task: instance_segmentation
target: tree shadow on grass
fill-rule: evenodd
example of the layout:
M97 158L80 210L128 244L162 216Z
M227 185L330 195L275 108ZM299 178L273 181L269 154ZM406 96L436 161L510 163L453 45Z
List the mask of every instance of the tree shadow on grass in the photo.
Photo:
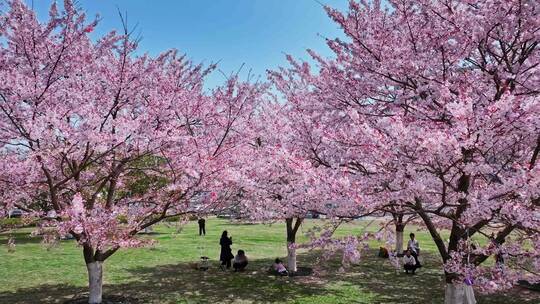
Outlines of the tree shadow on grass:
M344 273L336 271L340 267L338 259L318 263L315 253L300 254L298 258L300 265L307 266L316 265L314 276L298 277L280 277L267 273L272 261L268 259L252 260L244 272L221 271L215 262L208 271L196 270L193 263L183 263L153 267L139 267L127 270L131 275L132 280L119 284L105 284L104 295L116 295L139 299L139 303L283 303L287 302L320 303L443 303L444 282L440 263L435 256L423 256L423 266L415 276L404 274L391 266L389 261L375 257L376 252L369 252L358 266L353 267ZM0 303L62 303L68 300L85 296L87 288L62 285L42 285L34 288L20 289L14 292L0 293ZM540 293L527 293L520 290L507 293L488 296L476 295L479 303L507 304L516 303L538 303Z
M392 266L388 259L381 259L376 256L377 252L373 251L363 258L361 264L353 267L346 273L341 275L334 273L328 275L334 279L348 282L373 293L372 303L443 303L445 282L441 262L437 256L423 254L422 259L423 267L417 270L415 275L405 274L402 269L397 269ZM478 303L503 304L520 303L540 303L540 293L527 291L522 288L517 287L509 291L502 293L491 295L483 295L476 291L475 295Z
M75 298L87 291L84 288L67 285L56 285L44 284L37 287L20 289L13 292L4 292L0 293L0 303L21 304L34 303L38 304L45 303L62 303L70 299Z
M140 267L129 270L134 280L121 284L105 284L104 289L104 295L119 295L138 299L142 303L178 303L178 301L186 301L190 303L231 303L241 301L251 303L264 303L271 302L282 303L300 297L326 293L322 285L314 282L306 283L307 277L281 277L270 274L268 270L272 260L255 260L250 262L245 272L221 271L217 265L213 265L208 271L197 270L192 263L183 263L153 267ZM85 296L87 289L80 287L60 285L41 285L34 288L20 289L14 292L8 292L0 293L0 303L11 303L15 304L30 303L62 303L69 300Z
M258 303L276 302L281 303L300 297L316 294L321 294L325 292L322 284L313 283L305 284L306 280L311 280L307 277L281 277L268 273L272 260L252 260L245 271L239 272L234 272L230 270L222 271L215 263L206 271L196 270L193 264L185 263L159 266L154 268L142 267L131 270L133 277L137 277L145 286L153 286L147 295L143 289L130 296L142 299L151 299L158 294L166 294L166 298L184 299L192 302L215 303L229 303L240 301Z

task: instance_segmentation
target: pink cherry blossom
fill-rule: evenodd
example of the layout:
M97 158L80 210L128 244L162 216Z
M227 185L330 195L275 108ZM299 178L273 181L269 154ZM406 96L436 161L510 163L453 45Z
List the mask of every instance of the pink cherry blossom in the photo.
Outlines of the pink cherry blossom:
M291 108L293 142L297 143L296 154L322 168L317 176L332 183L328 195L341 196L345 193L360 202L362 209L394 214L398 211L415 219L430 233L445 264L445 277L448 284L460 284L465 276L472 277L477 289L488 292L508 288L519 278L538 281L540 206L538 155L540 151L540 94L536 88L540 85L539 50L540 8L537 1L457 1L390 1L387 8L379 1L351 1L347 13L326 7L328 15L343 29L346 39L329 39L328 44L335 56L326 59L310 49L316 67L288 56L290 67L268 72L270 77ZM483 263L497 252L494 248L504 249L509 256L504 275ZM467 245L472 237L491 238L490 244L474 250ZM451 231L448 243L441 235L443 228ZM347 174L348 182L341 182L339 174Z
M68 0L64 1L64 11L52 4L48 20L41 22L23 0L12 0L0 17L0 145L0 203L2 214L15 207L25 210L30 217L42 218L40 232L53 231L59 235L73 235L83 252L90 276L90 301L101 302L101 263L121 248L140 246L148 243L137 237L138 232L168 217L197 212L211 212L228 203L229 178L234 172L234 155L247 143L245 131L266 91L267 85L240 81L234 74L222 85L209 92L204 91L204 78L216 67L193 64L175 50L166 51L157 56L137 55L137 42L131 39L128 28L123 34L112 32L93 40L88 36L97 25L96 21L87 21L84 13ZM207 192L213 193L211 200L202 199ZM53 210L56 217L46 217Z

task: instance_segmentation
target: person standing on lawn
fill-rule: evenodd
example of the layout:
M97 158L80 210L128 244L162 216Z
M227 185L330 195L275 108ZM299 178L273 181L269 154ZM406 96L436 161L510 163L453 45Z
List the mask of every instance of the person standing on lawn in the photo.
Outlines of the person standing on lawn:
M419 242L415 239L415 235L414 233L410 233L410 240L408 241L407 250L410 250L410 252L414 258L416 263L415 264L417 268L421 267L421 265L418 258L420 251Z
M231 244L232 246L232 237L228 237L228 233L227 231L223 231L220 241L221 251L220 256L221 266L220 266L223 271L225 265L228 270L231 266L231 260L235 257L232 253Z
M199 235L202 236L202 235L206 235L205 226L205 219L201 217L198 220L199 231Z

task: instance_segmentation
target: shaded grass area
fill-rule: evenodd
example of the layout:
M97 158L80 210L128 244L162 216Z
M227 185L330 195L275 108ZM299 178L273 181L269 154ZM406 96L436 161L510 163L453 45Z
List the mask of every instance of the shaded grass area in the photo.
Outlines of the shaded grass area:
M105 264L104 293L136 298L145 303L441 303L444 284L439 259L433 251L434 247L427 234L417 232L424 254L424 266L416 276L408 276L395 270L388 261L376 258L375 251L367 252L361 264L353 267L344 273L340 273L338 259L320 263L314 253L304 252L299 255L299 265L315 267L316 274L309 277L277 277L266 273L274 257L285 257L285 224L261 225L232 224L225 220L209 219L207 223L207 237L198 237L196 223L191 222L178 231L178 227L160 225L148 236L159 241L154 247L123 250L112 256ZM81 250L71 241L63 241L55 248L46 251L39 243L39 237L29 237L30 229L21 229L10 235L16 238L16 253L7 253L6 245L9 234L0 234L0 303L58 303L85 295L87 280ZM223 272L217 267L219 252L219 236L223 230L228 230L233 239L233 250L244 249L251 260L247 271L241 273ZM538 303L540 297L535 293L518 290L502 295L478 296L480 303ZM341 235L377 230L377 225L366 227L366 222L358 221L340 227L337 233ZM201 254L211 257L211 268L205 273L192 267ZM306 221L302 229L304 233L318 221ZM305 241L305 236L299 236L299 242Z

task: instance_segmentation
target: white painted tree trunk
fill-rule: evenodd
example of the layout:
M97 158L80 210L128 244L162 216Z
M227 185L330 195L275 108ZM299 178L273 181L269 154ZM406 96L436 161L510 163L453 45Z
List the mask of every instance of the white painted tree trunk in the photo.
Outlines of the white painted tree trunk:
M404 232L402 231L396 231L396 241L395 248L396 254L402 254L403 252L403 238Z
M445 304L477 304L474 294L473 287L465 284L461 284L453 283L453 284L447 283L445 291Z
M295 243L289 242L287 244L287 254L288 252L287 259L288 271L293 273L297 271L297 265L296 252Z
M99 261L95 261L97 262L88 263L87 266L89 281L89 304L98 304L102 302L102 284L103 266L103 262Z

